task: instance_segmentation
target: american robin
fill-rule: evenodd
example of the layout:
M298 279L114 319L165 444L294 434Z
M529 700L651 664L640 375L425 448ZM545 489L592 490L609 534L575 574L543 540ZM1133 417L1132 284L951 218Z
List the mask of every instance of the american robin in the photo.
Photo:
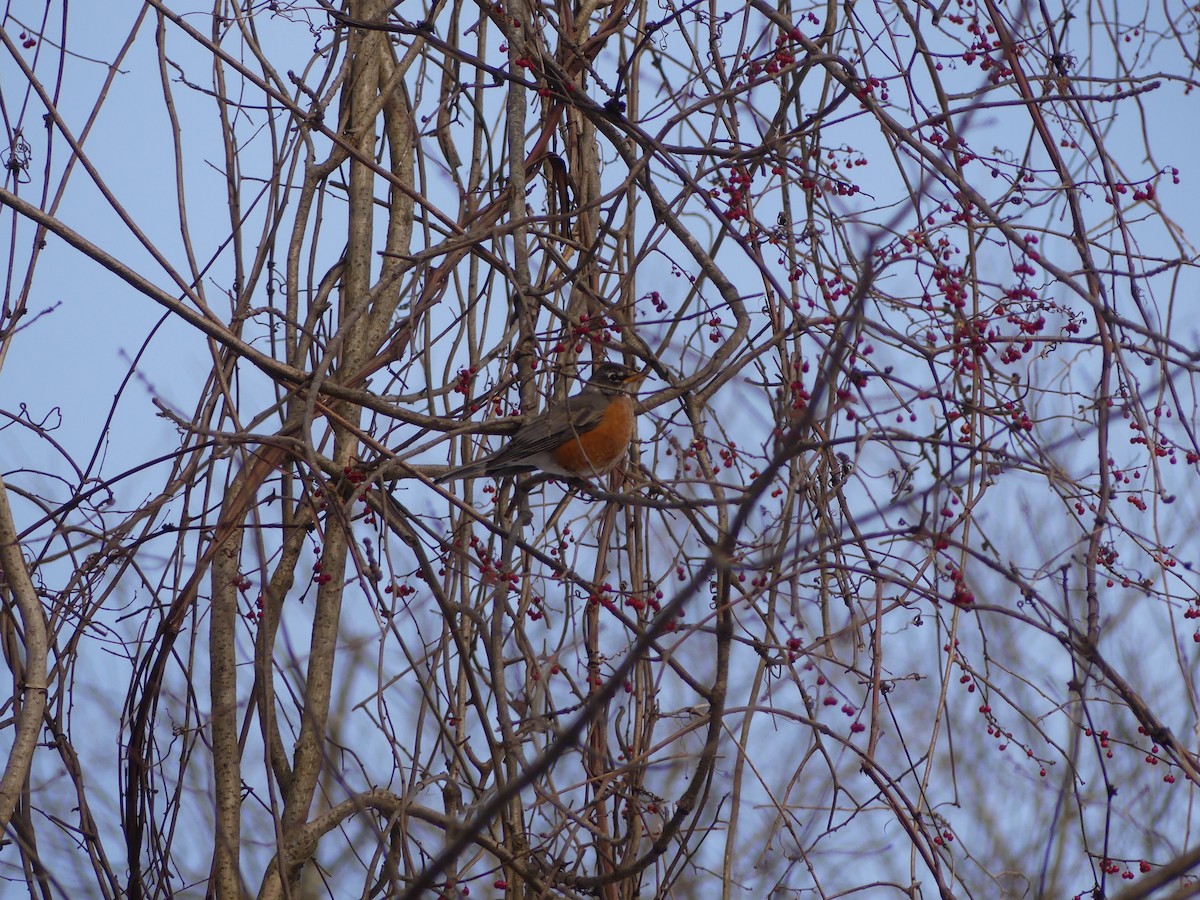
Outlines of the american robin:
M476 461L453 469L435 479L438 483L455 478L468 478L481 475L508 476L539 470L555 476L574 478L604 475L615 467L625 455L635 431L634 390L647 374L619 364L605 363L595 367L584 389L561 404L551 407L520 428L506 445L496 452Z

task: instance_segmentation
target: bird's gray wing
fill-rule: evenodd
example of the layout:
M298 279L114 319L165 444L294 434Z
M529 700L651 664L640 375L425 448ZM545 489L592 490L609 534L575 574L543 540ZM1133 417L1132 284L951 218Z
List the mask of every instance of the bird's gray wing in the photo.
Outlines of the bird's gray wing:
M605 396L597 391L586 391L567 399L566 405L548 410L518 430L508 444L487 460L489 466L510 464L555 449L571 436L585 432L601 422L609 401Z

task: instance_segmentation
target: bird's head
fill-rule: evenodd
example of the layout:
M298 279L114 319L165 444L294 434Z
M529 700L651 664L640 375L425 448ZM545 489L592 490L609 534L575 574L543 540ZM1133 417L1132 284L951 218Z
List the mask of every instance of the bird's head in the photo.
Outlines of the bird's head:
M597 388L606 392L625 391L631 391L649 374L618 363L603 363L594 367L587 383L588 387Z

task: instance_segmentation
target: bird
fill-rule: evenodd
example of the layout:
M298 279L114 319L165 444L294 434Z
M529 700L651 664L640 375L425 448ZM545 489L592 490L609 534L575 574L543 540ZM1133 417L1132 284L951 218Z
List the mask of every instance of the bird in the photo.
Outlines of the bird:
M648 373L615 363L602 363L595 366L582 391L549 408L521 427L507 444L494 453L473 462L452 469L434 479L438 483L453 479L486 476L502 477L540 471L550 475L570 479L600 476L612 470L624 458L635 432L634 391Z

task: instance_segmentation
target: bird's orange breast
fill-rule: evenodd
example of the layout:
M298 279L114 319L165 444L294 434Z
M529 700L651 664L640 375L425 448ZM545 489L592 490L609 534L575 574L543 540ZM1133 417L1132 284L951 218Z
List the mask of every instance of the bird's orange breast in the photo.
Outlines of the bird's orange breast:
M554 461L565 469L583 476L604 474L613 468L626 453L634 432L635 418L633 401L630 397L622 395L613 399L600 423L591 429L578 435L553 452Z

